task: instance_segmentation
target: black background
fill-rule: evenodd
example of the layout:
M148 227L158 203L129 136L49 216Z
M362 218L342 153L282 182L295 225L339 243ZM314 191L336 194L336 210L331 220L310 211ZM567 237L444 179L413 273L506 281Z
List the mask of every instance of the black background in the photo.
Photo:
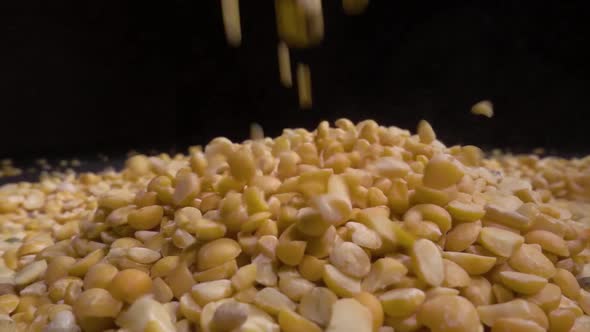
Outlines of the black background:
M310 63L315 107L306 111L298 109L296 89L284 89L279 83L276 56L276 33L273 2L269 0L241 0L243 43L237 50L226 45L218 0L114 1L2 1L0 68L0 155L26 161L30 158L87 156L99 152L117 154L132 149L181 149L190 144L203 144L218 135L237 140L246 139L250 122L260 122L268 135L278 135L283 127L314 127L321 120L348 117L354 120L373 118L383 124L413 129L421 117L430 121L441 138L448 144L460 143L527 151L540 146L559 154L590 153L588 92L590 69L587 1L412 1L372 0L366 14L352 18L343 14L338 0L324 0L326 36L320 48L292 51L292 60ZM468 113L472 103L488 98L495 103L496 115L491 120Z

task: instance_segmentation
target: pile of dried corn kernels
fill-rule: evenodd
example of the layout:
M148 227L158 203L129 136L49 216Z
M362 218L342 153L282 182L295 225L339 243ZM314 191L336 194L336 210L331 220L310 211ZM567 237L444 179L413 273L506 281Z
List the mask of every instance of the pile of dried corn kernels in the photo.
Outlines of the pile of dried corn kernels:
M332 127L323 121L316 130L289 129L276 139L257 137L239 144L218 137L203 148L193 147L188 156L131 157L124 170L42 177L38 183L16 183L0 187L0 331L147 331L315 331L388 332L433 331L437 332L518 331L590 332L590 158L571 160L518 156L485 159L475 146L444 146L426 121L419 124L416 135L396 127L383 127L370 120L355 124L343 118Z

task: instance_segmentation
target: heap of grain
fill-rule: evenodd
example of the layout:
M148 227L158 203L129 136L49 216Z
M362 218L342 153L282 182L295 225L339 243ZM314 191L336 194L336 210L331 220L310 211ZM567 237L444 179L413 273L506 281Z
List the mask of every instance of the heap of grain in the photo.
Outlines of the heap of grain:
M204 147L194 147L188 156L131 157L123 171L41 178L39 183L8 184L0 189L0 226L2 233L0 276L0 329L23 331L200 331L433 331L437 332L476 331L560 331L581 332L590 330L590 293L583 286L590 285L589 210L582 205L590 201L589 158L563 163L515 157L502 160L485 160L475 146L444 146L426 121L419 124L416 135L396 127L384 127L371 120L356 123L341 118L333 128L323 121L316 130L288 129L275 139L264 138L258 128L254 139L238 144L219 137Z

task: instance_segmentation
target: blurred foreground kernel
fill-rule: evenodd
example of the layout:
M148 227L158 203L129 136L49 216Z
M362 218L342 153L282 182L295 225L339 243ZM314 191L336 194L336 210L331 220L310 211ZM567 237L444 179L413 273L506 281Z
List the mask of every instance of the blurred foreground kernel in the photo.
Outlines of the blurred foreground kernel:
M369 3L369 0L342 0L342 5L344 12L348 15L358 15L364 12Z
M435 332L524 331L588 331L590 312L590 157L567 160L563 158L500 154L487 158L474 146L445 147L427 121L421 121L415 134L396 127L384 127L371 120L356 123L340 118L333 127L325 120L315 130L285 129L279 138L265 138L261 128L254 126L250 139L238 144L221 137L184 155L131 156L121 171L76 174L72 172L44 174L38 183L13 183L0 186L0 330L15 331L253 331L418 331L427 329Z
M234 47L240 46L242 37L241 32L240 13L239 4L239 0L221 0L222 15L224 27L228 44Z

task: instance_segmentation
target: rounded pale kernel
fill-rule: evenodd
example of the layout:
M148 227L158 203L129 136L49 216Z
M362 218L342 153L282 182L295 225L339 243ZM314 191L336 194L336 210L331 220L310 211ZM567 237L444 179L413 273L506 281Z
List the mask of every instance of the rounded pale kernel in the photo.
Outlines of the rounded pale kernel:
M74 276L83 277L87 273L89 269L100 261L104 258L105 254L103 249L97 249L83 258L79 260L73 265L72 265L68 271L69 274Z
M470 284L466 287L461 289L461 295L466 298L476 306L492 304L493 300L493 295L492 286L488 280L483 277L478 276L473 278L472 277Z
M281 309L278 315L278 322L280 326L282 331L289 332L321 332L322 330L318 325L293 311L286 309Z
M328 288L338 295L342 297L350 297L360 292L361 290L361 280L349 276L340 271L335 267L329 264L324 266L323 279L324 282Z
M446 235L445 249L449 251L462 251L466 249L471 245L476 242L479 236L482 227L480 223L472 222L468 223L463 223L456 226L450 231Z
M470 332L482 330L478 314L473 304L461 296L446 295L442 295L430 299L423 304L418 313L417 317L417 321L429 328L434 332Z
M378 234L374 231L370 229L366 226L360 223L354 222L346 222L346 228L352 233L351 238L352 242L364 248L371 249L377 249L381 247L382 241Z
M281 277L278 284L279 290L284 294L288 296L291 300L295 301L299 301L303 296L305 294L312 290L316 285L306 279L294 276L295 277Z
M458 165L449 158L443 155L439 155L432 158L428 163L424 171L423 184L431 188L438 189L442 189L458 183L464 175L464 173Z
M571 310L565 309L556 309L549 312L548 317L550 325L550 332L567 332L571 331L573 325L577 317Z
M504 285L515 292L527 295L531 295L537 293L547 285L547 279L540 277L535 275L522 273L513 271L503 271L499 273L501 281Z
M193 299L201 306L205 306L207 303L217 301L229 297L233 292L230 280L217 280L213 281L199 283L193 286L191 292Z
M516 299L511 301L499 304L486 305L480 306L477 309L480 318L483 323L488 326L493 326L496 321L503 318L520 318L534 321L542 327L547 328L549 324L547 317L543 311L536 305L530 302L520 299Z
M202 309L194 300L190 293L185 293L180 297L179 306L179 310L182 315L187 319L193 323L197 324L200 322Z
M404 215L404 221L413 220L421 220L428 221L432 222L437 225L441 232L445 234L451 229L452 223L452 218L450 214L443 208L439 206L432 204L418 204L410 208Z
M442 285L446 287L457 288L462 287L466 287L470 284L471 280L468 273L460 266L454 262L447 259L443 259L444 268L445 274L445 278Z
M128 303L132 303L140 297L152 291L152 281L149 275L142 271L134 269L127 269L117 273L113 279L109 287L109 290L115 298Z
M166 303L170 302L173 298L173 294L171 288L160 278L155 278L152 283L153 285L152 292L154 295L154 299L160 302L161 303Z
M138 247L130 248L127 253L128 258L138 263L145 264L151 264L159 260L161 256L157 251L146 248Z
M241 252L241 247L236 241L229 238L222 238L209 242L200 248L197 257L197 268L202 271L222 264L228 261L235 259Z
M554 276L553 277L553 281L556 285L560 287L562 294L573 300L577 300L580 293L581 288L575 276L571 272L564 269L558 268Z
M176 175L174 192L172 198L173 204L180 206L189 204L199 193L201 189L200 181L197 175L193 173L190 169L184 169L179 171Z
M372 331L372 321L371 312L364 306L355 299L341 299L334 303L331 318L328 326L325 331L328 332L368 332Z
M483 227L479 235L479 243L483 245L487 249L494 254L503 257L510 257L515 250L524 242L524 238L520 235L513 232L493 227Z
M556 274L556 270L552 262L539 250L529 244L522 244L509 259L508 262L511 267L520 272L534 274L546 278L551 278Z
M144 332L161 331L170 332L174 331L174 324L171 318L171 316L165 305L162 304L156 301L149 296L146 296L139 299L135 302L123 313L116 320L117 325L126 330L133 331L146 331Z
M160 277L165 277L178 266L179 260L179 256L166 256L157 261L151 268L150 274L153 278Z
M404 276L408 273L408 268L401 262L396 259L388 257L384 257L379 259L373 264L369 273L363 280L361 286L363 290L371 293L382 290L392 285L401 281Z
M482 115L487 117L489 118L493 117L494 113L492 102L485 100L477 103L473 105L471 109L471 113L478 115Z
M401 288L388 291L378 296L384 311L388 316L395 317L406 317L416 312L422 304L426 298L425 294L422 290L414 288Z
M47 269L47 262L44 260L40 260L34 262L27 265L15 274L14 279L16 286L25 286L30 284L37 280L37 279L41 278Z
M533 230L525 235L525 239L526 243L533 244L533 243L538 244L546 251L563 257L569 257L569 250L567 244L563 238L551 232L543 230Z
M297 310L299 314L321 326L326 326L330 320L332 313L334 303L339 299L330 289L323 287L316 287L302 297Z
M496 300L497 303L502 303L510 301L514 299L514 293L502 285L498 284L494 284L493 286L492 284L492 291Z
M421 142L427 144L429 144L436 140L436 135L432 127L427 121L423 120L422 120L418 123L417 132Z
M249 309L248 305L241 303L232 301L228 301L220 305L216 310L211 321L211 325L214 331L231 331L239 328L247 321Z
M127 219L129 225L135 229L140 230L148 230L154 228L159 225L162 219L164 211L162 207L158 205L149 206L143 207L128 214Z
M17 295L11 294L3 294L5 295L0 295L0 313L5 314L11 314L17 307L19 303L20 299Z
M428 284L435 287L440 286L445 278L444 271L444 266L441 254L437 246L431 241L424 239L420 239L415 241L411 251L412 260L415 270L414 272L418 275L418 277Z
M319 236L323 234L330 227L330 223L321 216L320 212L313 208L309 207L306 207L299 210L297 216L297 221L296 225L298 230L302 233L309 236Z
M482 218L485 214L485 210L478 205L455 200L450 202L446 207L447 211L449 212L453 219L462 222L473 222Z
M230 167L231 172L236 179L240 181L246 181L252 178L256 173L256 167L252 155L245 150L239 150L235 152L230 154L228 158L228 163Z
M381 304L378 298L374 295L370 293L366 292L362 292L355 295L354 297L356 300L367 308L368 308L371 313L372 318L373 322L373 329L376 330L383 325L384 315L383 309Z
M552 283L548 283L538 292L526 298L528 301L533 303L537 305L546 312L550 312L558 307L561 300L562 293L560 287Z
M276 253L279 260L285 264L292 266L297 266L302 260L304 256L305 250L307 243L304 241L284 241L279 243L276 249Z
M292 301L285 295L278 291L276 288L266 287L259 291L256 295L254 299L254 303L260 308L270 314L274 315L278 314L282 310L295 310L296 304Z
M48 285L52 284L59 279L68 275L68 271L70 267L76 263L76 259L72 257L66 256L58 256L50 259L44 277L45 280Z
M459 290L453 288L441 287L435 287L428 290L427 290L425 294L427 300L436 296L447 295L459 295Z
M542 332L547 331L532 320L528 320L516 318L503 318L497 320L492 327L491 332L512 332L516 331L523 332Z
M100 288L92 288L81 293L72 306L75 314L78 318L93 317L117 317L121 309L123 304L112 296L107 290Z
M321 279L326 261L318 258L314 256L307 255L303 257L303 258L298 267L300 274L305 278L313 282L317 281Z
M335 246L330 255L330 262L339 270L352 277L361 278L369 274L371 266L370 258L362 248L354 243L350 242L344 242L341 244Z
M84 289L96 288L100 288L107 289L110 283L115 276L118 272L118 269L114 266L110 264L106 263L100 263L91 267L86 274L84 278Z
M467 253L451 252L444 252L443 257L454 262L464 269L468 274L473 275L480 275L490 271L495 264L497 259L494 257L484 256Z

